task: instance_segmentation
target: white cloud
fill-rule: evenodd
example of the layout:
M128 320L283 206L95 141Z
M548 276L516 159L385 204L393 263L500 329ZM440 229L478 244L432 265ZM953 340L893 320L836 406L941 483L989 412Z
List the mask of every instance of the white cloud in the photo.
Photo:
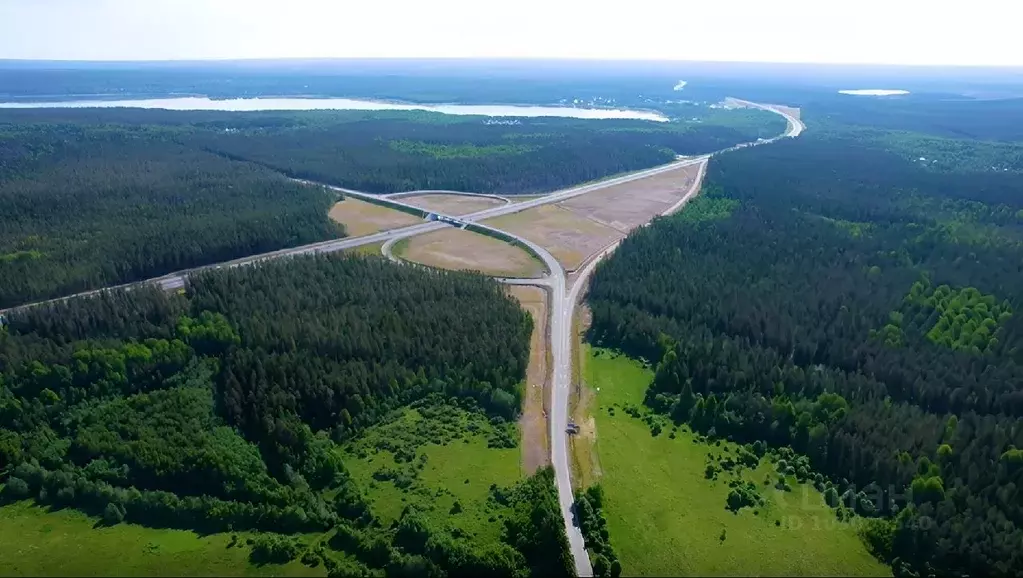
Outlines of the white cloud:
M511 2L476 0L161 0L0 0L0 58L103 59L170 59L310 57L532 57L878 63L1023 65L1023 54L1014 25L1023 13L1013 0L932 1L916 0L790 0L786 2L649 0L610 3L576 0L518 0Z

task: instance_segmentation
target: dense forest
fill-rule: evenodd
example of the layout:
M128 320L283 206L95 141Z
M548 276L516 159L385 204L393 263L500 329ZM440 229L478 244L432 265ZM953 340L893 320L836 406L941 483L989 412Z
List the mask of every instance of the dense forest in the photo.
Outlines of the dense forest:
M452 402L487 415L494 424L511 422L518 415L532 320L495 282L480 276L395 266L375 257L307 257L197 275L183 295L148 289L105 293L11 313L0 335L0 457L4 499L35 498L39 503L78 508L108 521L216 532L256 529L284 534L337 529L339 549L372 554L371 568L418 563L458 575L482 568L492 574L521 575L524 568L552 563L567 555L552 479L544 472L502 497L511 513L505 550L478 553L442 529L417 526L381 527L342 460L337 447L401 407L416 403L427 409Z
M191 267L341 236L344 229L326 218L335 196L315 187L302 186L258 165L231 161L174 140L173 134L144 127L53 123L24 125L0 125L0 201L5 209L0 228L0 307L151 277Z
M590 339L656 363L656 376L647 394L647 405L708 435L793 448L825 477L832 504L869 518L864 535L869 546L900 575L1017 575L1023 572L1023 500L1023 337L1023 187L1016 173L971 170L936 172L866 138L812 132L798 139L718 157L712 162L703 194L683 211L631 236L596 272L589 297L593 313Z
M303 186L287 179L285 174L375 192L435 188L474 191L537 192L670 161L677 154L711 151L782 130L781 124L747 112L713 113L711 121L735 124L525 119L497 123L478 117L453 117L437 113L297 112L253 113L189 112L131 109L50 110L0 110L0 201L5 209L0 229L0 308L110 285L154 277L174 271L343 236L344 230L326 216L337 195L314 186Z
M614 174L671 162L678 155L691 155L709 152L784 132L784 121L746 111L733 111L732 115L748 119L748 125L728 126L688 121L666 123L608 120L598 122L551 118L467 122L430 114L418 115L429 122L409 123L406 118L362 120L343 124L326 123L304 127L254 128L229 132L207 133L196 139L207 149L234 158L255 161L295 177L345 186L370 193L385 193L421 189L433 189L512 194L545 192Z
M942 95L946 98L916 94L879 99L844 95L817 96L804 106L808 122L817 125L832 123L877 129L907 131L949 138L972 139L986 141L1023 142L1023 100L1017 97L986 100Z

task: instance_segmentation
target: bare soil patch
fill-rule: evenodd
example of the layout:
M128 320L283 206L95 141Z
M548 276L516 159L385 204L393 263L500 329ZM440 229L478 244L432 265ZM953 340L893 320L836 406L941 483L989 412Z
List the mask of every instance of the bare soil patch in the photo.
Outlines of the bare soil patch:
M778 104L758 103L763 106L777 110L790 115L799 120L801 109L797 107L792 107ZM723 101L725 108L747 108L748 105L732 97L728 97Z
M520 248L500 240L466 230L451 228L446 228L410 238L407 243L400 243L395 246L395 254L400 258L417 263L440 268L456 270L474 270L488 275L499 276L532 278L541 276L545 270L543 264L531 254Z
M331 219L344 225L348 236L354 237L366 235L382 231L417 224L425 221L413 215L352 198L347 198L332 207L329 213Z
M792 116L797 119L801 119L800 117L801 109L799 108L782 105L768 105Z
M587 358L586 352L582 346L585 333L590 324L591 316L589 309L583 303L577 307L573 321L572 350L573 359L572 370L572 390L570 394L570 417L579 427L579 433L569 437L569 448L572 467L573 486L577 488L586 488L598 482L602 474L597 448L596 420L593 413L596 407L595 393L590 386L584 383L585 365Z
M534 325L530 341L530 355L524 394L523 410L520 422L523 468L526 475L531 475L540 468L549 464L549 450L547 420L547 413L549 409L549 354L547 326L547 292L537 287L513 286L508 290L532 316Z
M462 195L440 194L425 194L404 197L399 200L404 202L430 211L434 211L449 215L458 216L472 213L504 204L504 202L493 198Z
M574 270L591 255L618 239L625 237L622 232L559 205L542 205L524 211L487 220L485 223L499 229L514 233L549 250L568 271Z
M564 201L558 205L580 216L601 223L622 233L626 233L648 222L658 215L675 205L687 195L695 184L700 172L700 164L694 164L641 179L610 187ZM601 247L606 246L610 243L602 243Z

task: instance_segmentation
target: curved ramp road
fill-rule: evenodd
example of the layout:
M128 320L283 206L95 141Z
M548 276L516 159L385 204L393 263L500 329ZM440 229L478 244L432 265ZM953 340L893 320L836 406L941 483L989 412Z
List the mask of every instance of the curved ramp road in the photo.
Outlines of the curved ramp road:
M509 197L493 194L456 191L442 190L418 190L416 191L407 191L382 195L383 198L394 199L419 196L434 195L465 196L467 197L493 199L508 204L513 203Z
M157 285L168 290L183 288L186 278L200 271L228 267L248 265L265 260L301 255L335 252L381 242L391 238L415 235L437 230L449 225L432 221L358 237L329 240L291 248L287 248L215 264L175 272L149 279L106 287L1 310L0 313L73 298L96 294L106 290L125 289L146 285ZM507 204L452 218L466 222L471 222L522 211L538 206L554 203L608 187L632 181L698 162L710 155L679 161L601 181L569 188L527 201ZM319 186L342 192L356 198L378 203L387 202L386 198L375 195L300 179L292 179L303 184ZM398 201L391 201L392 205L420 214L431 213L419 207Z
M698 176L684 198L661 214L668 215L678 210L699 191L709 157L746 147L772 143L782 138L799 136L807 127L799 120L779 107L735 99L740 104L762 109L782 116L788 121L785 133L770 139L742 144L709 154L676 161L668 164L562 190L535 199L502 205L461 216L453 217L405 203L397 199L420 194L467 194L455 191L412 191L381 196L299 179L295 181L339 191L352 197L418 214L447 218L456 223L473 223L519 242L543 260L549 271L548 276L536 279L498 278L500 282L515 285L534 285L548 288L551 296L549 327L553 361L551 408L549 419L552 464L555 470L560 508L578 576L592 577L593 573L580 528L573 521L573 499L567 432L571 383L572 322L575 306L597 264L616 249L620 241L602 250L580 270L571 288L567 292L565 270L548 250L521 237L475 222L565 200L609 187L629 182L697 163L701 164ZM392 260L401 262L390 251L397 240L437 230L451 225L442 221L428 222L354 238L333 240L256 255L227 262L169 274L148 280L95 290L43 302L44 303L97 293L105 290L154 284L167 289L182 288L189 276L199 271L252 264L260 261L298 255L333 252L384 241L383 252ZM497 195L476 195L503 199Z

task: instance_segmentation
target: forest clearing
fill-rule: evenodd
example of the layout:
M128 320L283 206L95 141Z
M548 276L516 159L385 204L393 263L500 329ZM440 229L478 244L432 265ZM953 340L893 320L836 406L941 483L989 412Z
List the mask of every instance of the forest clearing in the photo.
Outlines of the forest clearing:
M535 207L522 212L486 220L484 224L518 235L547 249L569 271L574 270L588 257L624 235L610 227L578 215L558 204Z
M461 216L497 206L505 203L499 199L483 196L444 194L434 194L412 195L401 197L401 201L427 210L453 216Z
M399 258L424 265L445 269L477 271L487 275L511 277L533 278L541 276L544 271L543 263L523 249L492 237L461 229L447 228L402 240L394 245L394 254Z
M550 363L547 344L548 334L547 294L542 288L523 286L509 286L508 291L532 317L534 325L530 340L530 354L524 387L522 416L520 420L523 469L528 476L541 467L548 465L550 460L547 419L549 401L548 378Z
M353 198L348 198L337 203L330 209L329 216L334 221L344 225L348 236L356 237L396 228L413 225L425 222L412 214Z

